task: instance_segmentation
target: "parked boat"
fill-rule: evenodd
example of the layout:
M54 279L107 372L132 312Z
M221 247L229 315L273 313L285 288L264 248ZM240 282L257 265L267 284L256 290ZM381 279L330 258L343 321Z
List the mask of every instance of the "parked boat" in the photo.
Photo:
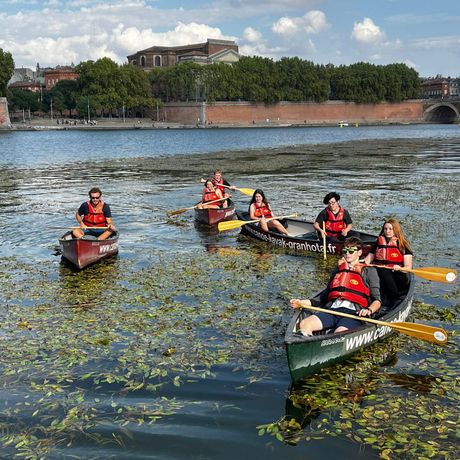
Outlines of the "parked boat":
M297 332L300 320L312 313L305 309L298 309L294 314L287 328L284 339L286 348L289 371L294 382L321 369L332 365L346 359L360 350L386 337L395 331L392 327L363 322L361 327L340 333L334 333L330 331L316 333L312 336L306 337ZM394 305L382 305L382 314L376 319L386 322L404 322L410 313L413 299L414 283L414 275L409 275L410 283L406 295Z
M72 232L70 231L62 236L59 240L62 256L80 269L97 262L100 260L108 257L117 254L119 249L118 244L119 236L118 232L116 232L106 240L98 240L93 236L85 236L79 239L73 237Z
M313 222L309 222L305 220L290 218L280 220L289 232L289 236L284 235L271 230L267 232L260 228L257 223L247 224L242 227L241 233L266 242L275 246L301 252L310 252L323 253L323 241L319 238L317 233L313 226ZM363 243L362 248L364 258L367 255L378 236L359 232L359 236ZM343 246L342 242L332 243L334 242L326 242L326 253L340 255ZM241 220L250 220L249 213L237 211L237 218Z
M195 208L195 220L201 224L210 225L214 225L222 221L231 219L234 215L236 210L233 201L229 199L227 208L206 208L202 209L198 208Z

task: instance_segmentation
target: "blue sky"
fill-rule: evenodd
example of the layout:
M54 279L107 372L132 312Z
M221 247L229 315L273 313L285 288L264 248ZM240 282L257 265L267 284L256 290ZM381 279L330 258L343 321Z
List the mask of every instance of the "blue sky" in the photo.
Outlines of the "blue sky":
M362 61L380 64L403 62L415 68L422 77L438 75L460 77L460 10L458 0L256 0L114 0L109 2L96 0L0 0L0 47L12 53L17 67L34 67L38 61L41 66L64 65L107 56L120 63L126 62L126 56L153 45L173 46L203 42L208 38L231 39L237 41L242 55L257 55L277 59L286 56L297 56L321 64L349 64Z

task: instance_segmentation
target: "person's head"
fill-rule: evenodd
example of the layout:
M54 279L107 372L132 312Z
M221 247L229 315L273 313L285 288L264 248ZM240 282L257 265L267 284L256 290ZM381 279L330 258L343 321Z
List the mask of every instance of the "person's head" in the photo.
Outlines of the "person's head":
M398 246L401 250L406 249L410 249L410 245L406 239L400 224L398 220L394 218L388 218L384 223L381 230L380 235L382 235L389 239L395 237L398 241Z
M338 193L334 192L330 192L324 197L323 202L323 203L327 205L330 210L334 212L339 209L340 203L340 196Z
M357 263L362 255L362 242L360 238L354 237L350 237L344 240L344 244L342 250L342 254L344 258L347 263Z
M219 181L222 179L222 171L220 169L216 169L214 172L214 178Z
M93 203L97 203L99 202L101 198L102 192L99 188L95 187L92 187L88 193L90 200Z
M214 191L214 185L212 181L213 180L207 179L209 180L206 180L205 184L205 188L206 188L210 191Z
M263 203L267 204L266 198L264 193L263 190L259 189L256 189L253 194L251 201L251 205L253 203Z

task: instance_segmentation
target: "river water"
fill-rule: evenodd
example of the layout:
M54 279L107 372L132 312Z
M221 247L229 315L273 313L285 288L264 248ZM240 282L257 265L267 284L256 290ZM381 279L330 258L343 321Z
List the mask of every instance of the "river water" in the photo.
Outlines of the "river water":
M342 205L351 211L356 229L376 234L385 218L394 216L401 220L416 255L415 265L458 267L460 128L454 124L345 128L208 129L129 131L57 131L0 133L0 278L2 285L0 313L0 458L101 458L132 459L337 458L455 458L458 357L458 285L435 284L418 278L413 319L446 328L452 337L444 349L399 334L344 364L328 369L292 389L283 348L283 334L290 315L288 298L308 295L321 288L336 260L310 255L300 256L273 249L239 235L238 231L218 234L216 230L195 226L191 211L168 219L168 210L194 206L201 193L200 179L220 167L227 179L238 187L263 188L277 214L299 212L304 219L314 219L327 192L334 190L342 195ZM118 257L78 272L61 262L57 241L64 228L74 225L74 213L93 185L101 187L121 234ZM249 198L234 191L235 202L244 209Z

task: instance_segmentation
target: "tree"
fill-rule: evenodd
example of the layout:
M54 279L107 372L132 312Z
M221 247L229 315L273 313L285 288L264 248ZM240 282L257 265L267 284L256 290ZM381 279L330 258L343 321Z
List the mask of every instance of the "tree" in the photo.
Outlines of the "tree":
M70 116L72 116L72 110L76 108L76 100L78 88L78 82L75 80L61 80L52 88L50 92L53 97L53 101L56 98L61 99L63 103L63 110L68 109Z
M22 110L27 110L33 112L40 110L41 106L37 93L27 90L20 89L16 89L11 92L11 101L15 109Z
M2 48L0 48L0 97L6 97L7 93L7 85L13 74L15 65L11 53L7 52L4 52Z

